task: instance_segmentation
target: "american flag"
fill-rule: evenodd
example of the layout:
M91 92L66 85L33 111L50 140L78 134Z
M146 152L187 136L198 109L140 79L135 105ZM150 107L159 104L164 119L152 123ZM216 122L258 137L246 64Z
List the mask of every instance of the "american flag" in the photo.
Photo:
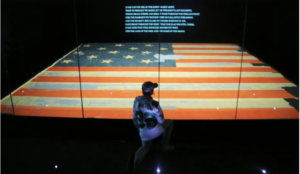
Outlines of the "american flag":
M239 46L234 44L170 43L89 43L81 45L60 59L51 66L37 75L12 93L14 110L15 115L82 118L131 119L134 97L142 95L141 86L143 82L148 81L159 83L159 87L155 92L154 99L159 101L166 118L179 119L258 119L299 118L298 108L293 105L298 105L298 96L292 95L288 89L294 89L298 87L286 79L278 72L254 56L245 51L243 53ZM12 104L8 95L1 102L1 113L12 113Z

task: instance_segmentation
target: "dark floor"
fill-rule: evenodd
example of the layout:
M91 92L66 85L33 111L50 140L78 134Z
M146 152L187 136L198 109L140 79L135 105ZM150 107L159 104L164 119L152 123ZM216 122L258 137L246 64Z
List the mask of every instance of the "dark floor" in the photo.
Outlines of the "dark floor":
M155 174L158 166L161 170L160 174L192 174L196 173L211 174L257 174L262 173L263 168L268 174L297 174L299 167L299 148L298 144L259 143L247 144L213 143L209 143L185 144L176 144L176 150L167 154L162 154L155 151L152 151L147 155L137 173L150 174ZM71 174L121 174L126 173L126 166L129 154L139 146L139 142L94 141L90 140L53 140L21 138L2 138L2 173L9 174L46 174L50 173ZM57 164L57 169L54 168Z

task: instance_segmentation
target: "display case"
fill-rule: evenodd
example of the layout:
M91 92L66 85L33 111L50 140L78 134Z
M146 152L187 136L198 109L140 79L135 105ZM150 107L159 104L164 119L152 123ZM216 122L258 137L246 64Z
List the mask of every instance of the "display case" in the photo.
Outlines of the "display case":
M298 60L297 53L290 54L287 58L276 56L289 49L284 47L278 49L265 39L265 45L255 44L260 42L260 38L252 38L260 32L253 29L260 26L260 22L249 18L257 13L255 4L246 0L210 1L194 1L190 0L180 1L113 1L68 0L56 2L20 2L8 1L3 3L5 9L3 26L8 37L1 45L8 48L2 55L2 62L6 60L2 73L5 80L3 86L8 92L1 98L1 113L16 116L113 119L132 119L133 102L136 97L142 95L142 84L148 80L159 84L152 97L159 102L166 118L178 120L208 120L271 119L299 119L297 77L287 77L280 65L272 62L280 59L292 63ZM261 54L265 51L273 54Z

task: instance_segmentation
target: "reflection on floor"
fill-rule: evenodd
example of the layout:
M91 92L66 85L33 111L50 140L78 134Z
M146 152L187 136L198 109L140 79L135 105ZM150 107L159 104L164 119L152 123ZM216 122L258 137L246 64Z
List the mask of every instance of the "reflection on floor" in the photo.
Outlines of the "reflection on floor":
M155 91L154 99L159 100L166 118L181 119L299 119L298 104L298 95L290 91L298 91L297 86L286 79L277 71L266 65L257 58L246 52L242 52L239 46L234 44L206 44L184 43L92 43L81 45L56 62L51 66L13 92L14 114L19 115L83 118L83 112L85 118L132 119L132 111L133 101L136 96L141 95L141 86L143 82L148 81L159 82L159 91ZM1 108L3 113L13 113L10 98L6 97L2 101Z
M158 167L160 170L160 174L184 174L189 173L218 174L222 173L229 174L263 174L262 169L269 173L299 173L298 156L297 150L300 147L296 144L289 144L285 142L284 144L276 143L240 143L236 144L232 143L194 143L176 144L176 149L172 152L164 154L153 151L149 152L136 172L138 174L155 174ZM85 141L44 139L22 139L10 138L8 139L2 139L2 146L5 150L2 154L3 161L1 170L5 173L29 173L33 174L54 173L59 173L90 174L94 173L109 174L122 174L126 173L126 165L130 152L139 146L140 142L133 143L131 142L113 142L93 141L83 140Z

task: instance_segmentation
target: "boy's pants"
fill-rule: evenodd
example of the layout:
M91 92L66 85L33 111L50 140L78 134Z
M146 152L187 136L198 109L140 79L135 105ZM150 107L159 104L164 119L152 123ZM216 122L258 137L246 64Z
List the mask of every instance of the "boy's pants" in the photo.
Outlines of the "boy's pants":
M164 130L163 134L162 145L169 145L169 143L173 127L173 120L170 119L166 119L162 125L162 126ZM142 139L142 145L137 151L135 154L135 161L137 160L141 161L148 152L149 151L151 146L152 140L147 141L143 141Z

